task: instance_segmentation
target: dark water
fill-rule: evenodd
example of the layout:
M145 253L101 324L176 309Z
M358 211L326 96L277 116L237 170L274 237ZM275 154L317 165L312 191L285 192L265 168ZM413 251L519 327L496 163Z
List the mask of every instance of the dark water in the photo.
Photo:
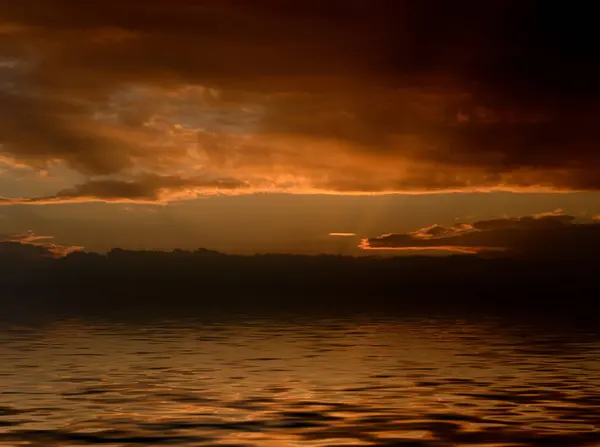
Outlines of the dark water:
M309 317L176 319L139 322L109 320L57 319L36 324L1 323L0 328L0 446L172 445L181 446L227 445L290 446L358 445L397 446L600 446L600 335L594 326L529 323L525 324L491 318L458 318L354 316L341 318Z

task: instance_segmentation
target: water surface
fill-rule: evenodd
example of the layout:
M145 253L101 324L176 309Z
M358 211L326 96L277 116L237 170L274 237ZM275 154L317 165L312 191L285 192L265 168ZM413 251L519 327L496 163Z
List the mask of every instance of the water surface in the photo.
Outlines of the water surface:
M142 322L59 318L33 324L3 322L0 327L0 446L170 445L177 446L285 446L367 445L386 446L600 446L600 335L593 326L517 323L506 319L353 315L345 317L231 317L160 319Z

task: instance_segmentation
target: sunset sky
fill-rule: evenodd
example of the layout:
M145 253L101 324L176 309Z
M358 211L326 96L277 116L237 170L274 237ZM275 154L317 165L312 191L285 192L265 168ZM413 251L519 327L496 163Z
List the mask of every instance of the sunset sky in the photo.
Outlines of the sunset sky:
M590 4L562 5L531 1L269 0L24 0L0 3L0 240L55 244L102 252L114 247L137 249L209 248L227 252L362 253L367 248L404 249L445 247L452 236L451 246L512 246L498 231L519 228L535 236L540 228L591 227L600 215L600 69L596 19Z

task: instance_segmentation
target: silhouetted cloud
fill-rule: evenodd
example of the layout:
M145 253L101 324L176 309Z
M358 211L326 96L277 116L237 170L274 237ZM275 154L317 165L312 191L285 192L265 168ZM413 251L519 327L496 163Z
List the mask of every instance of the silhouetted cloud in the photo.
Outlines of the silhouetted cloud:
M102 0L84 3L74 0L24 0L0 5L0 149L12 162L40 169L59 162L102 183L97 177L119 175L133 182L140 171L168 177L206 175L236 179L248 185L247 192L258 190L356 193L508 189L588 190L600 188L598 134L600 93L593 5L561 6L533 1L444 3L430 1L346 0L259 1L223 0L192 2Z
M0 235L0 254L5 255L10 254L34 258L37 257L64 257L71 253L82 250L84 247L72 246L65 246L51 242L53 236L43 236L37 235L32 231L28 231L23 233L4 235Z
M544 253L554 256L600 254L600 223L577 223L575 217L557 211L530 216L486 220L446 227L437 225L405 234L388 234L363 240L360 247L366 250L430 250L453 251L465 253L479 253L489 251L502 251L508 254L527 255L538 255Z
M0 198L0 205L27 204L70 203L93 201L110 202L152 202L194 197L202 194L239 189L245 186L242 182L232 179L225 179L221 178L211 179L197 177L193 178L183 178L172 176L160 176L153 174L138 175L135 180L93 180L70 189L63 190L53 196L26 198Z

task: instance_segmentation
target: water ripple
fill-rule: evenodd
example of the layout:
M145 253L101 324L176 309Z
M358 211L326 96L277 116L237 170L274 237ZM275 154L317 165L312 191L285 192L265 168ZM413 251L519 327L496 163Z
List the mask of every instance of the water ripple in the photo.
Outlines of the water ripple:
M592 328L561 329L509 324L496 320L462 321L440 318L394 318L361 316L336 319L314 318L266 319L248 318L200 320L156 321L143 325L124 322L95 322L67 319L31 327L3 324L0 333L0 445L59 446L107 445L246 446L481 446L600 446L600 335Z

